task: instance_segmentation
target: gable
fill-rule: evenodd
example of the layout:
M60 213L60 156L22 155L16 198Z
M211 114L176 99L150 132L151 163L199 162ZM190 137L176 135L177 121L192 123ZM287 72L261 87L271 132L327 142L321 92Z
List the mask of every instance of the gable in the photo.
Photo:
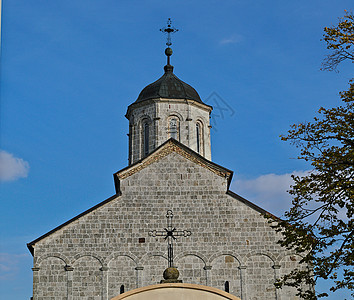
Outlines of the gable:
M109 203L116 199L119 203L114 205L119 211L116 212L117 216L124 215L124 211L120 211L119 206L128 203L132 206L140 207L139 201L145 201L147 194L155 191L155 197L152 193L152 199L164 197L165 204L177 201L191 201L199 197L204 197L205 200L200 202L200 206L209 201L209 194L217 193L219 198L223 195L231 196L238 203L242 203L253 210L258 213L272 215L261 208L229 190L230 181L233 173L229 170L207 160L190 149L175 140L171 139L162 145L144 159L114 174L116 189L116 194L68 221L31 242L27 245L33 256L34 252L34 247L37 243L72 224L77 221L91 215L102 208L111 209ZM162 191L156 192L157 188L162 189L161 185L165 185Z
M146 157L130 166L123 169L114 174L114 178L117 192L119 191L120 184L120 180L125 179L146 168L152 164L164 158L172 153L176 153L185 158L191 162L200 166L221 177L226 178L229 186L232 178L233 172L206 159L181 143L171 138L151 153Z

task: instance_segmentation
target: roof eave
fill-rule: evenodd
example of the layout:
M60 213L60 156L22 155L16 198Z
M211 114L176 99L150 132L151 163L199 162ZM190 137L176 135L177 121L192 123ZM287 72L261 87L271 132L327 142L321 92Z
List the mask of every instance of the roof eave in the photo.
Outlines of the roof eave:
M210 114L213 109L214 108L210 105L203 103L205 102L200 102L195 100L186 98L184 99L175 98L157 97L153 97L137 102L134 102L128 106L127 111L125 115L125 117L129 120L131 112L135 108L146 105L156 102L165 102L174 101L178 102L181 101L185 102L187 101L189 105L194 105L207 111L208 111Z

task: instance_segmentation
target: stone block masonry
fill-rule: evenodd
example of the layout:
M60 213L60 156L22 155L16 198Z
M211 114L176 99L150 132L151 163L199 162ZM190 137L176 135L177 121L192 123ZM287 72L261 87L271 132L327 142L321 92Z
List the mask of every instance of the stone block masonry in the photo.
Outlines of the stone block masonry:
M143 127L148 123L148 133L149 153L171 138L171 133L170 122L171 118L175 118L176 122L176 139L191 149L197 152L197 139L196 124L200 124L199 143L199 154L211 161L210 126L209 116L211 111L211 107L191 100L177 99L156 99L139 103L135 103L129 108L126 116L129 120L129 160L131 164L136 162L145 157L144 144L145 141L144 136L145 132Z
M184 283L193 283L211 286L224 290L226 281L229 282L231 293L243 299L279 299L286 300L295 299L295 292L291 289L276 291L273 284L277 277L298 266L298 258L276 244L279 236L269 225L258 210L228 192L228 173L201 161L199 157L189 156L175 143L173 147L168 143L152 157L153 161L136 170L140 166L134 166L117 173L120 183L120 190L116 197L56 230L31 244L34 249L34 266L33 271L35 300L59 299L95 299L106 300L118 295L123 285L125 291L160 282L164 270L167 266L167 245L163 239L149 236L148 231L155 229L162 229L166 227L166 210L171 209L174 214L173 223L176 228L190 230L193 234L187 238L180 237L176 242L174 249L174 262Z

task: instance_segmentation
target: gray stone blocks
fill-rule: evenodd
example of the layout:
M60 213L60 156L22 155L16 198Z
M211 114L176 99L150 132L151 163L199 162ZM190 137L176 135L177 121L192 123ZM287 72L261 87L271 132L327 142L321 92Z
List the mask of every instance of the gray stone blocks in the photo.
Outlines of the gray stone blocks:
M162 230L166 227L166 210L171 209L174 214L173 223L176 228L190 230L193 234L188 238L180 238L176 241L174 249L174 262L180 273L180 278L186 283L197 283L223 289L226 281L230 283L230 292L243 299L294 299L295 292L291 289L276 291L273 284L277 277L298 266L298 258L276 244L279 237L259 212L226 193L227 189L227 178L221 176L175 152L172 152L120 181L121 195L70 223L37 242L34 246L34 299L109 299L118 294L123 284L125 291L160 282L164 270L167 266L167 243L161 238L148 236L148 232L155 229Z

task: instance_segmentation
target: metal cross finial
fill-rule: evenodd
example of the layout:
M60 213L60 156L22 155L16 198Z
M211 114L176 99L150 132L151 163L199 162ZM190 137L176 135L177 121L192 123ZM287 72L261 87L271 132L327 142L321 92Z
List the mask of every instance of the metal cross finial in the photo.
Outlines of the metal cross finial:
M166 44L169 48L172 44L171 39L171 34L176 32L179 31L179 30L174 27L171 26L172 22L170 18L168 18L167 25L168 26L161 29L160 30L160 31L167 34L167 42Z
M160 236L164 237L164 239L168 241L168 267L173 267L173 240L176 240L176 237L178 237L182 236L187 237L191 235L191 231L184 230L182 231L178 231L173 227L172 222L173 215L172 210L168 210L166 215L167 221L167 228L164 229L164 231L160 231L154 230L149 232L149 236L156 237L156 236Z

